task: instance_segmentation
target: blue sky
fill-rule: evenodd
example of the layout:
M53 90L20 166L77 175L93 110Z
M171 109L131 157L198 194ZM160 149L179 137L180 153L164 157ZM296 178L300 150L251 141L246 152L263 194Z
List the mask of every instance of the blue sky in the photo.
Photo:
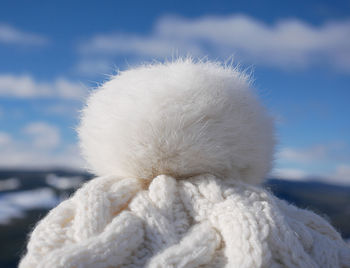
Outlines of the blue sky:
M46 168L56 166L75 168L83 167L84 163L79 156L74 129L78 121L78 112L88 92L105 80L118 69L123 69L141 62L190 54L195 56L224 61L232 59L253 74L255 88L263 101L276 119L277 136L279 141L273 175L288 179L303 179L316 178L337 183L350 183L350 66L350 1L181 1L2 1L0 12L0 168Z

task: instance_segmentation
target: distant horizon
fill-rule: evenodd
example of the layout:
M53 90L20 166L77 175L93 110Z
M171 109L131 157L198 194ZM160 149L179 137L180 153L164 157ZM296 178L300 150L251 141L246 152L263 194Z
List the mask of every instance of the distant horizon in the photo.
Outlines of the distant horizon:
M43 173L60 173L60 172L77 175L83 175L93 177L99 177L85 169L78 169L66 168L54 167L50 168L47 167L43 168L0 168L0 177L2 173L31 173L33 174L38 173L42 174ZM350 183L345 183L334 181L320 177L315 176L311 176L307 178L303 178L303 180L283 177L278 177L270 175L264 178L265 181L269 181L273 180L286 182L297 183L314 183L333 186L342 187L350 187ZM0 180L2 180L1 176Z

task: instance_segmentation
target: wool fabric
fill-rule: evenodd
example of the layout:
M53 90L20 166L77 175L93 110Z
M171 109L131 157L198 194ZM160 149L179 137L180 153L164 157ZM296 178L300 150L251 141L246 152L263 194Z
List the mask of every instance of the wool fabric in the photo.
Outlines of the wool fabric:
M260 185L271 166L274 142L272 121L252 90L247 77L234 68L216 63L182 59L172 62L141 66L118 74L91 95L83 112L79 133L82 151L89 165L89 169L99 176L83 185L72 197L64 201L39 222L30 236L26 254L20 262L20 268L43 267L192 267L283 268L350 267L350 250L336 230L324 219L310 211L297 208L275 197Z

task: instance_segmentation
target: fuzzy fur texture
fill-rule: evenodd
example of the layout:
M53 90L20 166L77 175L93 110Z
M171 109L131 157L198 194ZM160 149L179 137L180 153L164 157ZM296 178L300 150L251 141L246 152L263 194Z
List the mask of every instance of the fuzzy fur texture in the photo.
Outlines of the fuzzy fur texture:
M162 173L177 178L183 178L206 173L233 180L240 180L250 183L259 183L270 169L274 144L273 123L251 89L248 77L232 67L212 62L196 62L190 59L181 59L171 62L147 65L121 72L103 85L91 95L82 114L81 124L78 129L83 154L90 166L90 170L99 176L114 175L124 179L129 177L151 179Z

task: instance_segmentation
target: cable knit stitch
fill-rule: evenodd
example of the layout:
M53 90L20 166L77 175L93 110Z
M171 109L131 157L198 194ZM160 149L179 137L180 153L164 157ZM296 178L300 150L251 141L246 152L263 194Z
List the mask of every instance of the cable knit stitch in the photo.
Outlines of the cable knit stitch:
M20 268L46 268L147 267L151 268L176 267L280 268L284 267L317 268L350 268L350 249L328 222L310 211L299 209L277 198L259 185L270 168L274 143L272 119L258 102L247 77L234 68L216 63L180 59L173 62L143 66L120 73L102 86L91 95L83 112L79 132L82 150L91 171L100 176L88 182L71 197L52 210L35 228L30 237L26 254L20 262Z
M148 188L142 180L130 179L121 180L111 177L102 177L87 183L70 199L65 201L49 214L36 228L28 245L29 254L22 260L20 267L200 267L316 267L350 267L350 251L336 231L324 220L312 212L299 209L273 197L270 193L261 188L241 183L228 184L211 175L200 175L187 180L177 180L169 176L161 175L152 180Z

